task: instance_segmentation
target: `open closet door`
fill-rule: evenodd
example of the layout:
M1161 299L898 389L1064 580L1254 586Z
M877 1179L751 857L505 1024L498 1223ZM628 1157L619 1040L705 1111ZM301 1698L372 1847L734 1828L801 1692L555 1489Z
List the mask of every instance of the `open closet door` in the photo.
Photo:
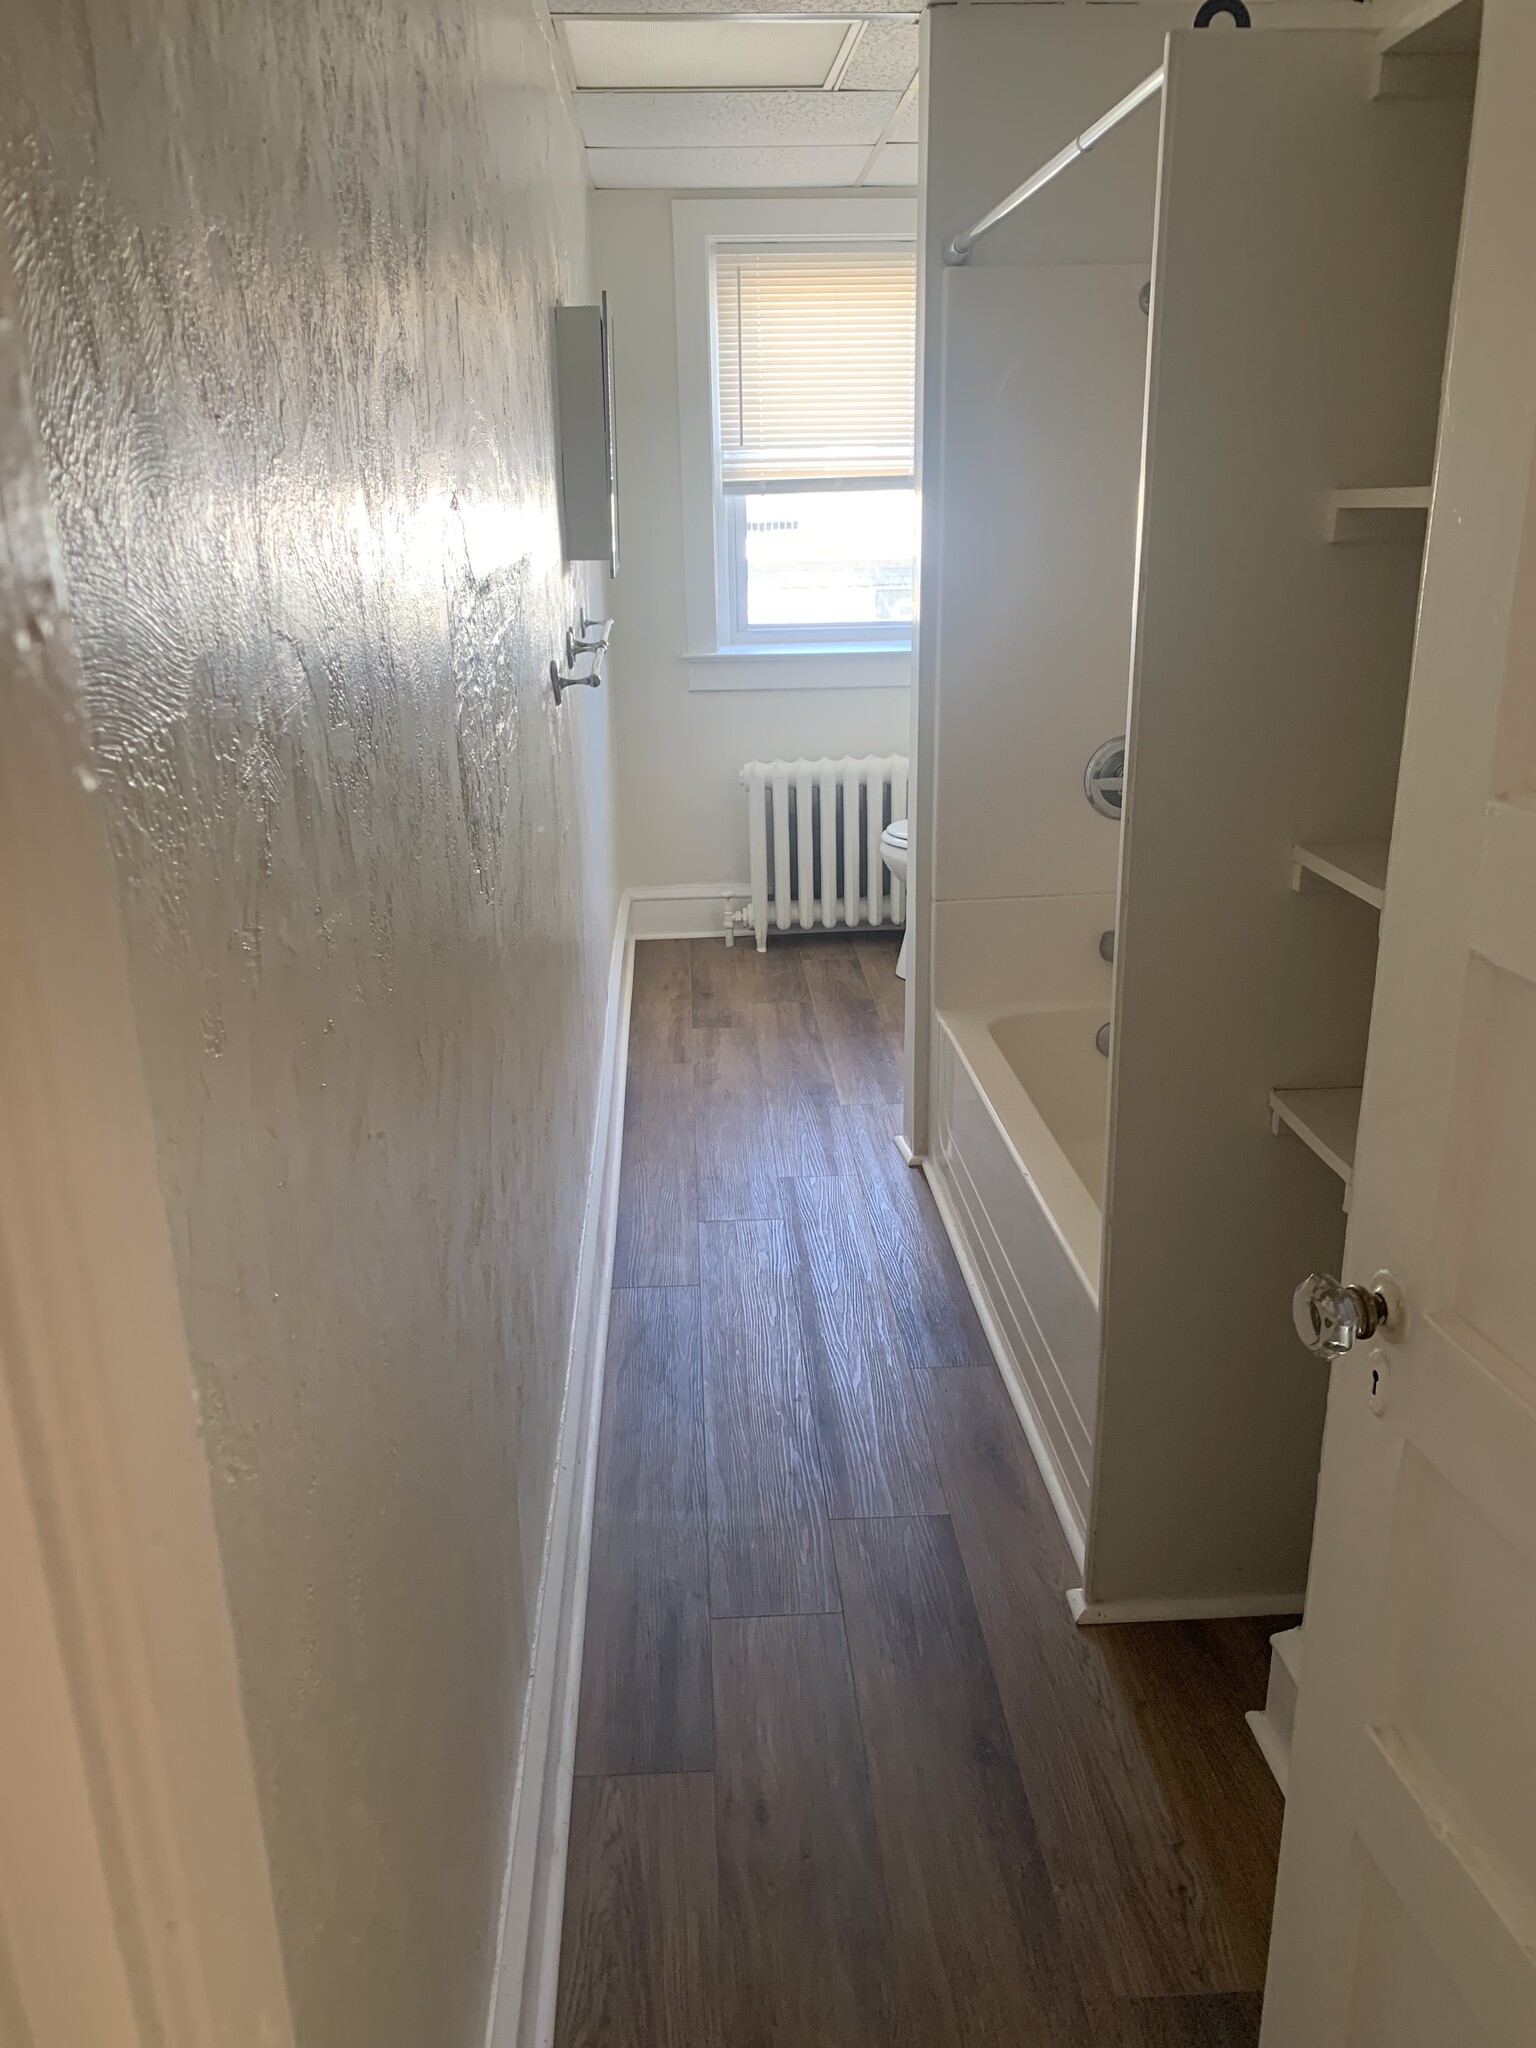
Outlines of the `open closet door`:
M1406 1307L1401 1333L1361 1341L1334 1366L1305 1631L1305 1652L1262 2048L1526 2048L1536 2037L1536 501L1536 215L1529 198L1536 185L1536 12L1523 0L1487 0L1460 268L1357 1156L1345 1279L1369 1288L1379 1268L1396 1276Z

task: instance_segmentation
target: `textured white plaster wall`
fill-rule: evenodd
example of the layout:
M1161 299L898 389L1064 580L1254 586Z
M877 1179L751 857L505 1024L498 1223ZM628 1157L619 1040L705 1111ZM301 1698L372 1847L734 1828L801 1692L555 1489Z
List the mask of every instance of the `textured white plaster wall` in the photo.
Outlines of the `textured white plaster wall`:
M907 751L909 688L774 689L748 692L690 692L686 645L681 467L671 193L598 191L592 198L594 282L608 291L614 316L622 562L610 603L618 622L611 655L619 828L619 873L625 886L747 880L745 809L737 772L748 759Z
M561 564L553 471L550 308L587 292L583 163L531 5L512 0L489 22L452 0L13 0L0 21L0 174L120 883L144 1054L206 1432L292 1993L303 2048L467 2048L481 2038L580 1241L613 910L605 695L551 704L544 667L594 583Z

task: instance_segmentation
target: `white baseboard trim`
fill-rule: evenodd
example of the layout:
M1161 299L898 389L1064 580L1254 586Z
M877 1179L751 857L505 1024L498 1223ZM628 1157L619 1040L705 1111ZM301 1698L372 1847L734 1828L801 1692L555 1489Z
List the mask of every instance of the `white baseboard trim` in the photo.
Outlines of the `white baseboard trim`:
M1080 1586L1066 1592L1067 1607L1079 1627L1174 1620L1207 1620L1241 1618L1259 1618L1302 1613L1305 1596L1300 1592L1276 1594L1244 1594L1224 1596L1175 1597L1143 1596L1100 1602L1089 1602Z
M751 901L747 885L729 882L703 882L699 883L634 888L625 892L630 938L637 939L724 937L726 909ZM751 930L744 928L737 935L752 943Z
M915 1152L903 1133L898 1132L895 1136L894 1141L897 1149L905 1164L912 1168L921 1168L924 1164L923 1157Z
M1265 1707L1245 1715L1248 1726L1282 1793L1288 1794L1289 1765L1303 1671L1304 1637L1300 1626L1275 1633L1271 1638L1271 1656Z
M1248 1710L1244 1718L1283 1796L1288 1794L1289 1749L1279 1736L1266 1710Z
M628 894L619 906L609 977L601 1071L567 1373L524 1713L486 2039L488 2048L546 2048L553 2038L596 1471L596 1452L614 1251L633 963Z
M1082 1570L1085 1556L1085 1534L1017 1364L991 1306L989 1296L972 1257L943 1168L934 1157L924 1157L921 1166L995 1362L1045 1484L1075 1564Z

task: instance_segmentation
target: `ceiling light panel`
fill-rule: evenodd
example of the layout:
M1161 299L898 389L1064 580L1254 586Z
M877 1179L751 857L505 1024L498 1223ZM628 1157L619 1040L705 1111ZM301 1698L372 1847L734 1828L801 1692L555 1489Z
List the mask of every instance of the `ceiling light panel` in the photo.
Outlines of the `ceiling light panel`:
M609 18L563 16L561 21L576 85L581 89L658 91L745 88L820 87L839 52L848 25L846 19L781 19L777 20Z

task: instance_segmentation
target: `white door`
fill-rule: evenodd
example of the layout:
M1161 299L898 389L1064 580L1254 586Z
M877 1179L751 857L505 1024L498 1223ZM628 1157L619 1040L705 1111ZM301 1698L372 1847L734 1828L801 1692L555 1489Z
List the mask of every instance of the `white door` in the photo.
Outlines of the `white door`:
M1536 8L1527 0L1487 0L1460 270L1364 1099L1345 1278L1366 1287L1383 1267L1399 1281L1407 1309L1400 1338L1362 1341L1334 1367L1306 1624L1305 1653L1263 2034L1264 2048L1530 2048L1536 2041L1536 500L1536 123Z

